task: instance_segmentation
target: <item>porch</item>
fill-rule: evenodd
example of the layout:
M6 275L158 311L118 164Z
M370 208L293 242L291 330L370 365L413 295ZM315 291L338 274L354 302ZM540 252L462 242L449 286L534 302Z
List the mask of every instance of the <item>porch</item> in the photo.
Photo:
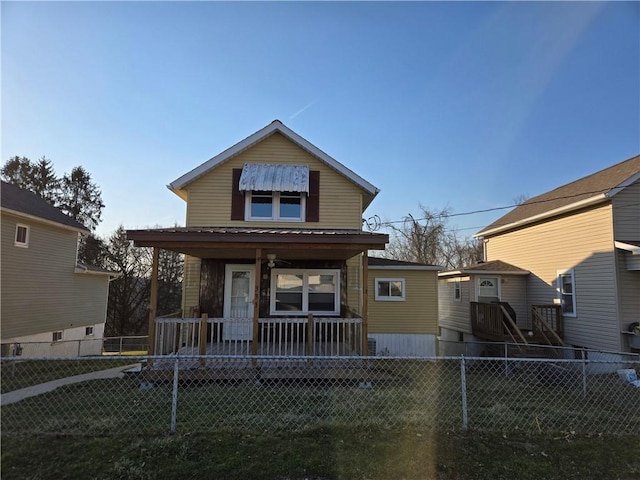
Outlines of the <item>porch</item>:
M306 317L258 318L257 322L252 318L210 318L205 314L198 318L183 318L161 317L155 319L155 336L152 350L158 355L179 355L298 356L358 356L366 354L363 350L363 318L316 317L310 314Z
M521 344L564 345L564 321L561 306L553 304L547 305L531 305L531 320L516 322L515 313L507 302L495 302L491 303L475 302L470 302L470 313L472 332L474 336L486 340L500 342L511 342Z

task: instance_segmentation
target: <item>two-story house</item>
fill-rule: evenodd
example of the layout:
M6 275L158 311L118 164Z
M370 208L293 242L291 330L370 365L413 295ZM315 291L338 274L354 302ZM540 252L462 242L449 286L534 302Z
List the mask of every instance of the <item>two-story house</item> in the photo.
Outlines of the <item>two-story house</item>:
M0 331L3 356L20 354L24 356L72 356L100 354L106 316L109 281L115 273L77 263L79 235L89 233L88 229L37 195L8 183L1 182L1 306L2 322Z
M185 254L182 309L184 318L156 318L154 288L149 329L153 351L158 354L174 352L315 355L343 355L362 354L375 349L378 353L423 355L434 354L437 323L437 267L369 258L369 251L384 250L389 235L362 230L363 213L379 192L377 188L275 119L275 121L170 183L168 188L186 202L186 227L127 231L128 238L139 246L167 249Z
M455 271L440 273L440 326L443 340L507 340L519 337L508 317L530 336L540 340L539 329L555 330L562 339L561 343L552 333L545 339L551 343L605 351L626 352L639 348L633 328L640 320L640 156L636 156L588 176L529 199L475 235L483 239L486 262ZM491 325L485 322L490 318L497 321Z

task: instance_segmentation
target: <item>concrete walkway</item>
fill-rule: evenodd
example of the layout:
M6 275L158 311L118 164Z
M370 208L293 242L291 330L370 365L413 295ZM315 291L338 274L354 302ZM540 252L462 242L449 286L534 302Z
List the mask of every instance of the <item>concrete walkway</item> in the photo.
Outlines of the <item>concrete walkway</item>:
M82 382L90 380L116 378L124 378L124 371L140 366L140 364L132 364L128 365L112 368L59 379L13 391L0 395L0 404L2 406L18 402L24 399L52 391L61 386Z

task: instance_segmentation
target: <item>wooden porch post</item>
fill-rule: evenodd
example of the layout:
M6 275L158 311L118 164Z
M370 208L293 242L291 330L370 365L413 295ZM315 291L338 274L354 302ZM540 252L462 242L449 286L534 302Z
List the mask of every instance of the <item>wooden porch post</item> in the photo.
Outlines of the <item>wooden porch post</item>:
M152 270L150 290L150 308L149 312L148 343L149 344L148 355L155 355L155 331L157 310L158 288L158 275L159 253L159 247L153 247L153 253Z
M368 251L364 250L362 258L363 266L363 277L362 284L363 282L362 293L363 297L362 302L362 355L365 356L368 354Z
M313 314L308 314L307 321L307 347L306 352L308 356L313 356L314 338L314 321Z
M260 295L260 287L262 274L261 273L262 252L261 248L256 248L255 271L255 279L253 303L253 327L252 350L252 355L258 355L259 328L259 317Z
M203 313L200 320L199 341L199 355L205 355L206 353L207 339L208 313ZM206 362L202 358L200 361L201 366L204 367Z

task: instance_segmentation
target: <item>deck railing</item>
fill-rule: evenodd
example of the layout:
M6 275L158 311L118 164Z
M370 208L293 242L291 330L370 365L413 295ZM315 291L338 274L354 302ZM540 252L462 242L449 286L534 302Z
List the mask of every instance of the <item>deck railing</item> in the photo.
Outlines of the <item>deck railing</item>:
M290 355L331 356L362 355L362 318L304 317L259 318L258 323L258 342L257 355ZM155 350L156 355L185 354L248 355L255 353L252 348L253 334L253 319L246 318L208 318L204 316L200 318L156 318Z

